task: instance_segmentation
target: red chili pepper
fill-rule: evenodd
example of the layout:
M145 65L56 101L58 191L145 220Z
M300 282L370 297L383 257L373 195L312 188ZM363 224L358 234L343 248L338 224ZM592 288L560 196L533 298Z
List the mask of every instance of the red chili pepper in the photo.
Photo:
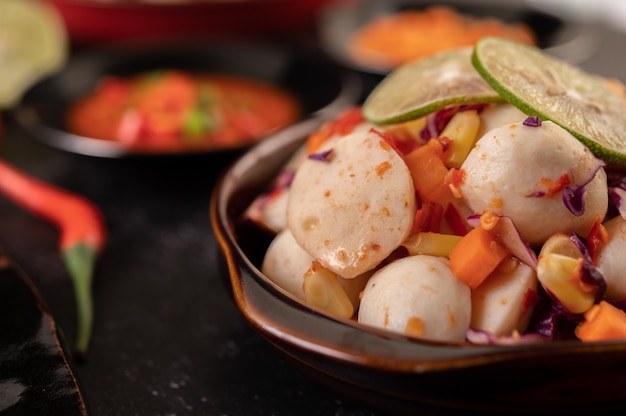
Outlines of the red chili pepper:
M523 310L526 310L534 306L539 302L541 298L535 290L529 288L524 295L522 302L522 306Z
M75 349L77 354L84 355L87 351L91 336L93 320L93 304L91 290L93 271L96 259L106 243L106 231L101 213L93 203L84 197L39 180L17 169L0 159L0 192L19 206L33 214L54 224L60 232L60 248L66 268L73 282L77 306L78 329Z
M450 203L445 210L444 214L444 218L453 233L458 236L463 236L469 232L469 227L467 223L456 207L456 206Z
M440 232L440 225L443 218L443 205L425 200L421 202L421 207L416 212L411 233L416 234L420 232L433 232L437 233Z
M608 242L610 238L608 232L602 223L602 219L596 218L591 229L586 237L587 245L591 259L592 263L597 266L598 255L602 249Z

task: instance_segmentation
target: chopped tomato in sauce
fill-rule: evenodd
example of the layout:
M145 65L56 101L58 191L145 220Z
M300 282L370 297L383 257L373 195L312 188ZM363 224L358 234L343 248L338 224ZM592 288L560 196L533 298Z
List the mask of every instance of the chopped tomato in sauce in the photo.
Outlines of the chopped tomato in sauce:
M72 133L94 138L119 142L132 149L149 152L204 150L238 147L251 143L262 138L272 131L295 121L300 117L300 107L295 97L277 87L259 81L219 74L193 74L175 70L141 73L131 78L109 77L103 78L93 93L76 102L69 112L68 121L69 128Z

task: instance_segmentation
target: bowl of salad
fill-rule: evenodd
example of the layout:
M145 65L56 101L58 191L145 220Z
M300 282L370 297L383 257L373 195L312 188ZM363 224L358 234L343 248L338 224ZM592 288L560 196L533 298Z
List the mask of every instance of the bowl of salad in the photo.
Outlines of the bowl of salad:
M610 411L622 408L626 393L619 387L626 378L626 314L622 251L626 242L623 167L626 163L626 99L622 83L587 73L532 46L497 37L485 37L475 45L436 54L397 68L372 91L363 104L331 118L311 118L284 130L245 153L224 175L215 188L211 208L214 232L225 257L235 302L253 327L302 371L351 397L394 414L412 414L423 409L541 413Z
M359 94L360 86L354 78L314 53L295 46L262 41L224 40L218 42L154 43L141 42L90 48L74 55L60 71L36 84L24 94L12 113L17 122L34 138L48 145L75 153L104 157L211 153L245 148L276 130L317 112L332 112L354 103Z

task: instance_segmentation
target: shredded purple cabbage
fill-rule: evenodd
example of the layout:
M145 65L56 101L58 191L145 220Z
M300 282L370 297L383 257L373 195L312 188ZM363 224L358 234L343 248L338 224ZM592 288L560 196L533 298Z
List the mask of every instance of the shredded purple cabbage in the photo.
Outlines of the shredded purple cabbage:
M420 138L425 141L438 137L450 120L458 111L459 107L454 106L450 107L447 107L426 116L426 122L425 126L420 133Z
M570 169L569 175L572 181L573 185L564 187L561 194L563 203L568 210L575 216L580 216L584 214L586 206L585 201L586 187L595 177L599 170L605 166L605 163L599 159L593 158L591 163L587 163L583 166L577 164ZM527 195L527 197L544 197L548 194L544 191L538 190ZM624 194L626 197L626 190Z
M617 188L626 191L626 176L621 176L617 179L610 179L609 182L609 187L612 188Z
M607 190L611 199L615 205L620 215L624 219L626 219L626 190L621 187L611 187Z
M599 159L595 158L591 158L586 160L581 161L581 163L574 166L570 169L570 174L573 184L577 187L581 187L585 186L591 182L595 177L599 170L606 166L605 162Z
M562 200L567 209L575 216L580 216L584 214L585 210L585 202L586 186L582 186L576 188L568 186L563 189L562 194Z
M583 316L584 315L570 312L550 290L544 288L544 289L550 300L550 306L556 318L562 318L568 321L575 323L579 323L583 321Z
M588 249L586 245L577 233L571 233L569 236L570 240L573 242L575 247L580 251L583 256L584 257L590 261L591 261L591 256Z
M536 116L529 116L524 120L522 124L526 126L533 127L539 127L542 125L542 121Z
M570 170L570 176L575 186L571 186L564 188L562 194L563 202L567 208L574 215L579 216L583 214L585 210L585 201L586 187L595 177L599 170L603 168L606 164L601 160L593 157L593 162L581 167L577 165Z
M557 327L558 317L550 303L542 302L536 305L533 311L533 315L530 323L527 332L532 333L536 333L550 340L554 339Z
M604 296L606 292L607 286L606 280L600 271L593 264L589 259L583 258L581 265L581 280L586 284L591 285L597 287L596 295L594 299L596 303L600 301Z
M535 253L523 240L519 232L512 219L507 216L500 216L493 230L497 235L500 241L508 250L511 254L523 263L535 270L537 269L538 260Z
M291 187L290 186L295 176L296 172L294 169L286 169L278 174L273 184L272 189L278 189Z
M598 290L595 299L596 303L600 301L604 296L607 288L607 284L603 276L593 263L590 252L582 239L575 233L571 233L569 237L576 247L583 255L583 261L581 265L581 280L585 283L593 286L597 286Z
M489 104L485 103L471 103L469 104L464 104L459 107L459 111L463 111L476 110L479 114L485 109L486 109Z
M294 169L284 169L276 176L267 190L261 194L257 195L243 214L243 220L257 223L262 222L263 212L268 202L271 198L270 195L272 195L279 190L285 190L289 188L295 176L296 172Z
M308 155L308 158L312 160L328 162L332 159L333 149L328 150Z
M486 108L488 104L482 103L474 103L457 106L449 106L430 114L426 116L426 124L420 133L420 138L425 142L433 138L438 137L455 114L462 111L475 110L480 113L482 111Z
M481 215L479 214L473 214L469 216L468 216L466 220L467 220L468 224L470 227L475 228L479 226L480 224L480 219Z

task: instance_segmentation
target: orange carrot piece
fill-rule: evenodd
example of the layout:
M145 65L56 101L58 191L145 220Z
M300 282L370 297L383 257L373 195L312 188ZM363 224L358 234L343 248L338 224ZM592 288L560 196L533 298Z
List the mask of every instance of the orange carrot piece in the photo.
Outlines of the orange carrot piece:
M508 256L507 250L499 243L495 234L480 227L477 227L468 232L457 244L450 252L450 267L452 272L458 279L466 284L473 290L477 287L493 272L503 259Z
M597 304L593 305L584 315L585 320L575 328L575 335L582 341L586 342L622 339L626 339L626 313L622 310L605 301L602 301Z
M446 177L448 170L443 161L443 154L444 148L442 142L437 139L431 139L424 145L417 148L404 157L408 167L411 173L414 183L416 189L422 198L435 202L440 202L450 194L449 188L446 183Z

